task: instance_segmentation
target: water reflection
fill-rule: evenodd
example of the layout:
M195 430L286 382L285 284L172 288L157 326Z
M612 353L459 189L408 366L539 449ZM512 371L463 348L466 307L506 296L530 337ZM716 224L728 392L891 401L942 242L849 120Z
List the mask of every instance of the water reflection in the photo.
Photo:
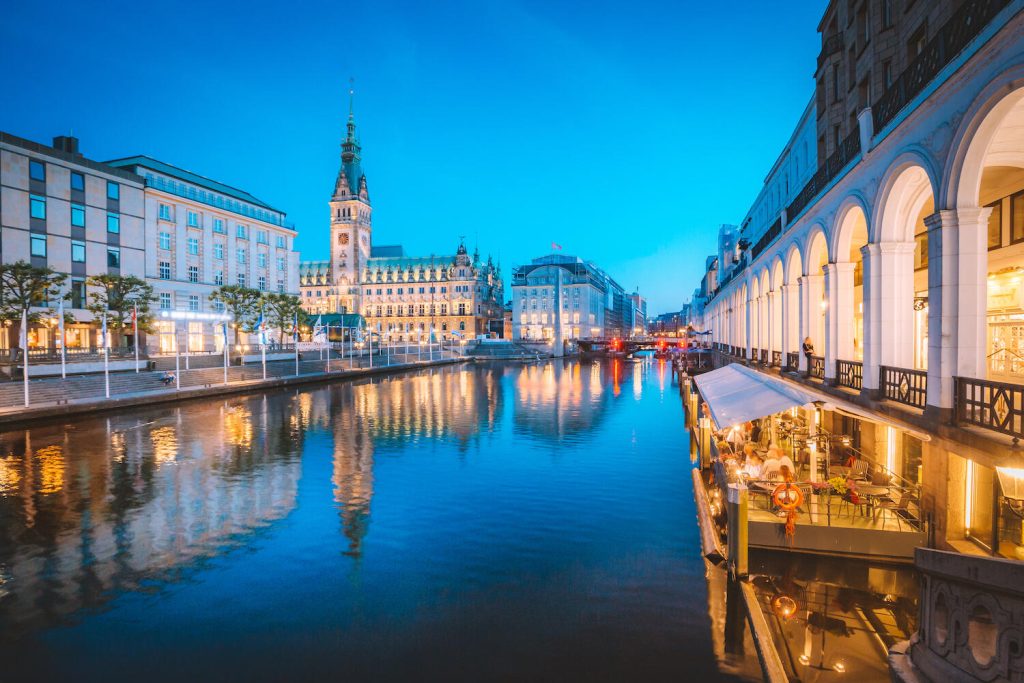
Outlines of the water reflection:
M484 681L497 667L511 680L715 678L720 674L712 647L689 481L688 447L678 397L662 363L618 361L603 363L564 361L527 365L484 364L429 370L405 376L185 404L0 434L0 654L9 670L57 679L69 676L168 680L187 678L304 679L337 676L336 660L346 661L346 680L415 680L424 678Z

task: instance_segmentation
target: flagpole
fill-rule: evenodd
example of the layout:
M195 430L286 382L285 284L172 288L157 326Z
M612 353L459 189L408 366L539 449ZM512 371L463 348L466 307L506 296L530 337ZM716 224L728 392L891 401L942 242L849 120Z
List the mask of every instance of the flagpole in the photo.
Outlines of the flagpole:
M180 390L180 338L179 331L176 324L174 329L175 339L175 380L176 390Z
M298 347L299 339L299 333L297 323L297 312L293 318L293 339L295 358L295 375L299 376L299 351Z
M103 324L104 363L105 394L106 398L110 398L109 365L109 344L108 340L109 332L107 317L107 313L104 311Z
M224 372L223 370L224 384L227 386L228 382L229 348L228 343L228 324L226 320L223 323L223 340L224 362Z
M59 302L58 322L61 344L61 375L62 379L66 378L66 353L65 349L66 345L66 336L64 318L64 311L63 298Z
M23 311L21 331L21 343L23 351L23 383L24 403L25 407L29 407L30 403L29 382L29 369L28 328L27 307Z
M329 334L330 326L328 323L326 330L325 344L327 347L326 370L329 374L330 370L330 362L331 354Z
M137 316L138 318L138 308L136 302L133 306L133 335L135 350L135 369L136 373L139 373L139 348L138 325Z

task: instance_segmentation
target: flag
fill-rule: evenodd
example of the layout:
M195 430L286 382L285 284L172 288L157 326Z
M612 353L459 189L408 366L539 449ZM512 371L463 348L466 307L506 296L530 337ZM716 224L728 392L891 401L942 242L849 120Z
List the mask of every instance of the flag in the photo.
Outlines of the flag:
M266 344L266 324L264 318L263 312L261 309L259 317L256 322L255 329L258 334L259 344Z
M562 250L562 246L552 241L551 244L551 248L554 250Z
M299 339L299 329L297 315L297 311L293 318L293 331L292 329L293 336L293 340L297 343Z
M109 348L108 339L108 335L107 316L105 312L102 319L101 341L102 339L101 348Z
M19 346L24 350L27 356L28 346L28 326L27 309L23 309L22 323L19 338Z
M322 316L318 316L315 322L313 330L313 339L315 342L322 343L326 341L322 323Z
M134 343L137 347L138 343L138 314L137 303L133 305L132 316L131 316L133 328L133 335Z
M58 315L59 338L62 350L65 344L65 331L64 324L65 326L64 315L64 300L62 297L58 303L58 310L57 317Z
M228 325L227 321L222 322L223 330L223 344L226 349L228 346Z

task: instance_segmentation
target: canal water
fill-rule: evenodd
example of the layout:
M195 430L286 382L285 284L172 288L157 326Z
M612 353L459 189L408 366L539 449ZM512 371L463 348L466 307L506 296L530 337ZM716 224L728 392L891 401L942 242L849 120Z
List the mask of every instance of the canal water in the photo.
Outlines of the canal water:
M647 361L559 361L537 364L452 366L385 378L162 406L0 434L0 680L71 680L618 681L729 680L757 675L755 655L722 657L721 634L712 633L708 567L701 556L692 492L690 450L677 386L663 362Z

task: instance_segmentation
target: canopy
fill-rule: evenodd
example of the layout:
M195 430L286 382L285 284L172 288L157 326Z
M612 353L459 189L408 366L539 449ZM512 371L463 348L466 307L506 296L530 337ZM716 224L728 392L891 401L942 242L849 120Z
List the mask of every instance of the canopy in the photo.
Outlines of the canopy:
M695 381L716 425L720 428L742 423L784 411L794 407L818 405L824 409L845 413L857 418L898 428L923 441L930 441L930 436L908 425L871 412L854 404L817 390L766 374L742 365L734 363L695 377Z

